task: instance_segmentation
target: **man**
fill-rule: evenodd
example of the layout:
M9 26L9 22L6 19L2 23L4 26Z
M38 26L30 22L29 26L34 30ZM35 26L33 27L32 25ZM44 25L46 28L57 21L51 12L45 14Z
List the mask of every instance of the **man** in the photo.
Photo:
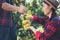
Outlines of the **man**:
M24 12L25 14L27 10L28 9L23 6L18 7L16 6L11 5L11 0L0 0L0 40L16 40L16 28L12 26L13 24L12 17L12 13L10 12L19 12L23 14Z
M33 31L35 35L37 40L60 40L60 19L57 14L56 12L57 10L57 6L58 8L59 4L57 0L43 0L43 4L42 11L43 11L45 16L44 17L40 17L39 19L39 17L35 15L31 16L32 22L37 22L35 23L43 24L44 28L44 31L42 32L39 31L32 26L31 26L25 29L27 30L28 30L28 29Z

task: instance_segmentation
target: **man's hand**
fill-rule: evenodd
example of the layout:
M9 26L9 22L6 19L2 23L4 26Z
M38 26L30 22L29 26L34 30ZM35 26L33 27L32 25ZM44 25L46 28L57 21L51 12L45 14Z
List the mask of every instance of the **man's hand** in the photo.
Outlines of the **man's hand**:
M22 14L26 13L28 9L29 8L23 7L25 6L20 6L18 10L18 12L20 12Z

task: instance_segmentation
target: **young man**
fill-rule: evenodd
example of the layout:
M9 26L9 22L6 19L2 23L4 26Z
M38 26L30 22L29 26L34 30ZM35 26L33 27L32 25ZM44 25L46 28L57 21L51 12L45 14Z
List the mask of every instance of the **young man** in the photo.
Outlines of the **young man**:
M33 31L36 36L37 40L60 40L60 20L58 16L57 15L56 11L59 4L57 1L58 0L43 0L43 5L42 10L44 13L46 17L39 18L39 17L35 15L33 16L31 16L31 20L32 18L33 22L36 22L42 24L43 22L44 28L44 32L43 33L36 30L33 26L26 28L27 31L29 29Z
M16 6L11 5L11 1L13 0L0 0L0 40L16 40L17 36L16 38L16 27L12 26L13 25L12 16L12 12L11 14L12 10L14 13L15 11L18 12L23 13L21 14L26 13L27 10L28 9L23 6L18 7Z

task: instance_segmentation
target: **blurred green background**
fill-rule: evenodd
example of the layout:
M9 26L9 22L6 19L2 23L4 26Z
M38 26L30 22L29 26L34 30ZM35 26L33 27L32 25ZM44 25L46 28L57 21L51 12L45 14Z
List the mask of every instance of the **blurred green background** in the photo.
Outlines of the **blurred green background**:
M24 15L21 19L20 16L23 16L21 14L17 12L13 12L13 20L16 25L17 29L17 40L36 40L34 33L30 30L24 30L22 23L23 19L26 20ZM31 15L36 15L40 17L44 16L43 12L42 11L42 5L41 7L42 3L41 5L42 0L12 0L13 5L14 5L18 6L23 5L29 9L26 14L28 14L28 16ZM35 27L37 30L39 27L43 27L41 24L33 23L30 24ZM58 14L60 17L59 11Z

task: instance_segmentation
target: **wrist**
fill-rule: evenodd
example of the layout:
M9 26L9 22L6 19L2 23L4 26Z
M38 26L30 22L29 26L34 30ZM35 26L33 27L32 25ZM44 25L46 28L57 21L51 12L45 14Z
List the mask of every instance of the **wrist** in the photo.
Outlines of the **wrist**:
M17 7L16 11L19 12L19 9L21 8Z

